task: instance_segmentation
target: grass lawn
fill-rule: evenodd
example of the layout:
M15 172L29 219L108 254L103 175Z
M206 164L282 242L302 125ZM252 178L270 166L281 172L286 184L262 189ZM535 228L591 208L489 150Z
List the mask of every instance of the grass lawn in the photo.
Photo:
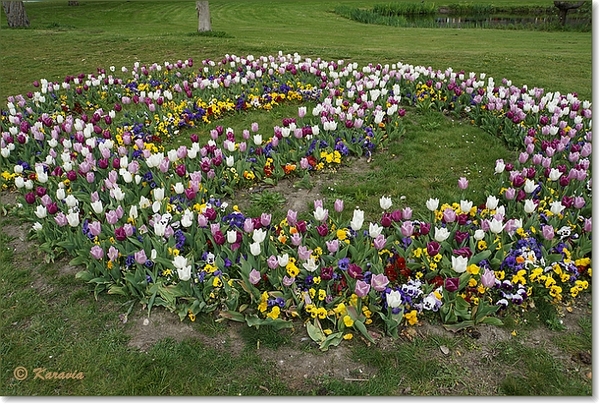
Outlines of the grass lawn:
M592 293L560 312L539 302L536 310L508 314L502 327L481 326L476 332L450 333L436 323L407 328L396 341L379 334L376 345L357 337L325 352L318 351L300 323L290 330L255 329L206 317L180 323L176 315L157 310L148 318L140 306L121 296L102 294L95 300L93 290L74 276L77 270L64 255L47 264L36 245L27 239L30 226L14 209L15 193L7 190L0 192L0 396L127 396L131 395L230 396L304 395L309 396L405 396L592 396ZM66 1L26 2L31 28L9 30L4 12L0 13L0 99L34 90L32 81L44 79L61 82L65 76L93 72L97 69L191 59L220 59L226 54L255 56L296 52L305 57L373 63L404 63L487 74L496 79L562 93L576 92L580 99L592 100L592 33L505 30L398 28L357 23L332 13L336 6L370 7L381 2L376 0L210 0L212 34L198 34L195 1L80 1L80 6L68 6ZM375 206L383 193L414 208L416 214L426 214L425 202L430 196L444 200L456 197L458 176L469 178L469 199L482 204L498 158L514 161L518 153L468 122L433 111L423 114L409 107L406 117L406 133L367 162L361 161L321 175L285 183L262 194L240 191L239 197L250 212L269 210L279 217L284 216L291 198L309 207L312 197L343 198L348 205ZM202 129L204 135L218 124L240 131L256 121L262 127L272 127L298 111L292 103L266 113L229 116ZM66 372L83 377L58 380L51 372ZM516 0L495 0L494 5L523 4ZM547 5L546 0L531 0L527 4ZM375 218L378 209L365 212Z

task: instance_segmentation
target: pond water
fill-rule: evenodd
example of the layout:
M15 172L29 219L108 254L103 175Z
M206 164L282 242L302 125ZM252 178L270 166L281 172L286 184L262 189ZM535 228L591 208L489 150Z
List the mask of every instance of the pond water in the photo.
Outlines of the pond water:
M558 23L558 17L547 16L535 17L503 16L450 16L446 14L440 14L433 16L423 16L407 17L408 21L422 27L463 28L500 28L513 26L520 27L542 26ZM591 20L588 18L584 18L577 16L567 16L566 25L572 27L583 27L587 26L591 27Z

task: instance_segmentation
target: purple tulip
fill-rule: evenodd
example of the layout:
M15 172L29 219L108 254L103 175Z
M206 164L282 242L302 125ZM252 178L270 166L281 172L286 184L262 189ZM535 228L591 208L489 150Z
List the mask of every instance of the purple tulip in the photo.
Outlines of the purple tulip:
M48 204L47 209L48 214L54 215L55 214L58 212L58 207L56 202L52 202Z
M403 222L402 226L401 227L401 232L403 236L408 237L412 236L414 232L414 227L411 221L406 220L408 221Z
M252 269L249 274L249 282L253 285L255 285L259 283L261 279L261 275L260 272L255 269Z
M113 210L110 210L105 214L107 222L112 225L116 224L118 222L119 218L118 214L117 212Z
M339 213L343 211L344 207L344 201L340 199L336 199L336 200L334 203L334 210Z
M380 250L384 248L387 241L384 235L383 234L379 234L373 241L373 242L375 249Z
M376 291L381 292L385 290L387 285L389 284L389 280L385 274L376 274L378 275L373 275L371 278L371 285Z
M484 273L481 277L481 282L484 287L489 288L495 285L496 278L494 272L495 271L490 270L486 268Z
M428 242L426 247L428 255L431 257L436 256L439 252L441 246L440 245L437 241L432 241Z
M443 213L443 218L444 222L449 223L453 223L455 220L456 222L456 212L451 208L446 208Z
M90 252L90 253L94 259L101 260L104 256L104 251L99 245L95 245L91 247Z
M115 238L119 241L123 241L127 239L127 236L125 231L123 227L118 227L120 228L116 228L114 232L115 236Z
M320 225L316 227L318 233L321 237L325 237L328 233L328 227L326 223L323 223Z
M330 253L334 253L338 251L339 247L339 240L337 239L333 239L335 240L327 241L326 240L326 245L328 250Z
M134 253L134 258L137 263L143 265L147 261L147 257L144 250L140 250L140 251Z
M196 197L196 191L192 188L186 188L184 192L187 199L190 200L194 200Z
M357 280L355 287L354 293L359 297L361 298L366 296L369 292L371 286L367 283L361 280Z
M54 217L58 226L61 227L65 226L68 222L66 215L62 212L60 212Z
M114 261L118 258L119 254L119 251L114 246L110 246L107 255L109 259L109 260Z
M208 221L207 217L203 214L199 214L197 220L198 226L202 228L207 227L208 223Z
M428 235L431 229L431 223L426 223L422 222L424 223L420 223L419 228L419 233L422 235Z
M297 224L297 212L292 210L288 210L287 215L287 220L289 225L293 227L294 226Z
M592 231L592 219L591 217L585 219L584 222L583 230L588 233Z
M465 190L468 186L468 180L464 177L460 177L458 181L458 186L461 190Z
M547 240L551 240L553 239L555 235L553 226L549 225L546 225L542 226L542 233L543 237Z
M398 209L391 212L391 217L394 222L400 222L402 219L402 211Z
M352 263L348 265L348 269L347 269L349 277L356 279L362 279L363 277L362 268L358 265L354 263Z
M260 217L260 224L265 227L267 227L270 225L271 221L271 216L273 215L266 213L262 213Z
M321 270L321 279L327 281L327 280L331 280L333 277L334 272L334 268L330 266L326 267L322 267Z
M451 278L447 278L444 285L446 290L449 292L454 292L458 290L459 286L459 279L458 277L455 277Z
M294 283L295 279L294 277L289 277L286 275L285 275L282 280L282 284L286 287L289 287Z
M267 260L267 264L270 269L276 269L278 266L278 261L276 256L275 255L271 255Z
M25 195L25 199L28 204L34 204L36 201L36 197L35 193L31 192L30 192Z
M101 223L98 221L93 221L88 224L88 227L91 235L92 234L94 236L98 236L101 232Z
M411 208L410 207L406 207L402 209L402 216L404 220L410 220L412 217L413 212Z
M186 166L183 164L181 164L177 166L175 170L176 174L180 177L184 177L186 174Z

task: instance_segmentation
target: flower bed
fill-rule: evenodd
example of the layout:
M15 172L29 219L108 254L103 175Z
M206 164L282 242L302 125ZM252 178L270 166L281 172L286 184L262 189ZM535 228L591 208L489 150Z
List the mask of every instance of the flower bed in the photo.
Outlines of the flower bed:
M376 324L395 337L399 327L416 324L421 318L437 315L448 328L458 329L482 323L501 324L500 312L509 307L526 307L534 296L559 304L590 288L591 277L591 104L572 94L546 93L540 88L517 88L505 79L500 84L482 74L435 70L402 64L360 66L351 63L304 59L281 54L256 58L227 55L219 62L204 60L198 68L191 60L106 71L64 78L64 83L36 82L36 92L10 98L1 120L0 165L3 187L16 187L42 249L50 257L64 249L73 257L72 264L85 266L76 277L95 286L95 292L128 295L149 309L160 305L192 321L203 312L255 326L291 327L296 321L304 324L310 337L326 349L357 333L372 341L367 328ZM252 218L224 200L238 189L339 165L348 156L367 156L403 130L404 107L445 110L463 117L522 150L516 162L496 161L493 190L479 207L469 200L427 201L430 217L414 218L410 206L394 210L391 198L380 197L381 218L366 222L363 210L353 209L352 220L343 220L344 201L315 201L313 214L306 218L291 209L284 220L275 223L268 212ZM297 114L266 130L255 124L240 133L219 126L208 133L204 125L232 113L273 108L285 102L302 102ZM168 149L163 142L190 132L190 145ZM460 177L458 187L465 190L469 181Z

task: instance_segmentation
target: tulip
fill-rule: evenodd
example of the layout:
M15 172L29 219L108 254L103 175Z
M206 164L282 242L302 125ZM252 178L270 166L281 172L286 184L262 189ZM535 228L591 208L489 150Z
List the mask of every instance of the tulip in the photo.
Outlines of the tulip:
M339 213L343 211L344 207L344 203L343 200L339 199L335 199L337 200L334 203L334 210Z
M101 260L104 256L104 251L99 245L95 245L91 247L90 252L90 253L94 259Z
M435 230L434 239L439 242L443 242L444 241L450 236L450 232L447 228L441 227L443 228L435 228Z
M468 180L464 177L460 177L458 181L458 185L459 189L464 190L468 187Z
M555 215L557 215L561 213L565 208L561 201L555 201L550 203L550 211Z
M371 277L371 285L376 291L381 292L385 290L386 290L386 286L389 284L389 280L385 274L376 274Z
M436 256L439 252L441 247L439 243L435 241L431 241L427 243L426 248L428 256L432 257Z
M379 201L381 209L385 210L389 209L392 205L392 201L390 197L388 197L382 196Z
M371 222L369 225L369 235L371 238L375 238L379 236L383 230L383 227Z
M498 234L503 231L504 226L501 220L497 220L496 218L492 218L491 222L490 220L489 223L489 229L492 233L497 234Z
M484 287L489 288L495 285L496 278L494 273L495 272L486 268L483 275L481 277L481 282Z
M412 222L408 221L403 222L402 226L401 227L401 232L403 236L408 237L412 236L412 235L414 232L414 227L412 223Z
M459 278L455 277L451 278L447 278L444 285L446 290L449 292L454 292L458 290L460 282L459 283Z
M252 238L255 243L260 243L264 241L266 237L266 231L263 229L255 229L253 232Z
M524 201L524 211L529 214L534 212L536 209L536 205L534 201L530 199L528 199Z
M357 280L355 287L354 293L360 298L364 297L369 293L371 286L367 283L361 280Z
M92 236L98 236L101 232L101 223L98 221L93 221L88 224L89 231Z
M486 208L490 210L494 210L498 206L499 200L498 198L492 195L490 195L487 197L486 204Z
M468 262L468 258L467 257L459 256L458 257L452 256L452 267L454 271L458 273L462 273L466 271Z
M46 217L47 215L47 209L45 206L39 205L38 205L34 213L35 213L36 216L41 219Z
M439 199L435 198L429 198L426 203L426 207L431 211L433 212L434 211L438 208L439 203Z
M227 242L231 244L235 243L237 240L237 231L233 230L228 230L226 233L227 238Z
M393 290L386 294L386 301L389 308L399 308L402 303L402 297L399 291L395 290Z
M311 256L306 260L307 261L301 265L309 272L314 272L317 270L318 266L318 264L313 256Z
M261 273L255 269L252 269L249 274L249 282L253 285L255 285L259 283L261 279Z
M354 209L353 217L350 223L350 227L355 231L356 231L360 230L363 224L364 220L364 211L358 209Z
M402 214L402 218L405 220L410 220L412 217L413 210L409 207L404 207L401 212Z
M542 234L545 240L551 240L553 239L555 235L553 226L549 225L543 225L542 228Z
M314 211L313 214L316 220L321 222L327 220L328 216L328 210L323 208L322 206L318 206Z
M59 227L63 227L64 226L68 223L67 218L65 214L61 212L60 212L54 217L55 221Z
M297 212L290 209L287 213L287 216L286 216L288 224L293 227L296 226L297 222Z
M143 265L147 261L147 257L144 250L140 250L140 251L134 253L134 258L137 263Z
M253 256L257 256L260 255L261 251L261 247L259 242L253 242L255 243L251 243L249 247L250 247L250 251Z
M446 208L443 213L443 218L444 222L449 223L453 223L456 219L456 212L451 208Z
M70 211L66 216L67 221L70 226L72 227L76 227L78 226L80 222L79 218L79 214L78 212L74 212Z
M374 238L373 243L374 247L378 250L382 250L385 247L387 240L383 234L379 234L378 236Z

